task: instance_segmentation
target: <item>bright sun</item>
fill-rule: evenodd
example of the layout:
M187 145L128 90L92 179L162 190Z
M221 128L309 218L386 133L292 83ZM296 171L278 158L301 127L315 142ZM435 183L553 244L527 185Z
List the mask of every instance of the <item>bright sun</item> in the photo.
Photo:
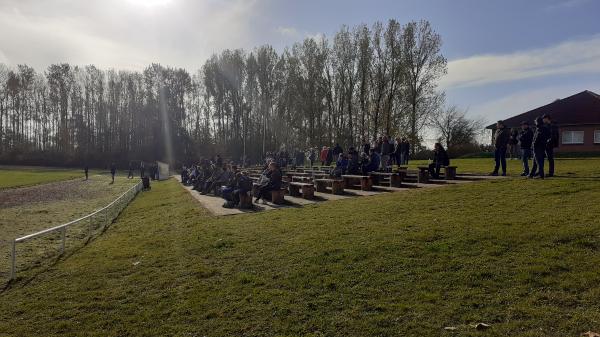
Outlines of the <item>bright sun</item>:
M173 0L128 0L128 2L135 6L151 8L156 7L161 7L169 5Z

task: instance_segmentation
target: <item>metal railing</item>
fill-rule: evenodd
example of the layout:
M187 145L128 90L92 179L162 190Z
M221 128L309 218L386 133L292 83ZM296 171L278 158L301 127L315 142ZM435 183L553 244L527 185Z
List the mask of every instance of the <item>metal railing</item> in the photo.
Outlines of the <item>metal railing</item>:
M66 233L68 227L88 221L87 228L87 236L88 240L92 238L94 229L92 220L97 217L101 217L103 225L102 230L118 216L121 212L142 189L143 187L142 181L140 181L109 204L106 206L78 219L28 235L14 239L11 244L9 280L14 280L16 276L16 249L17 243L21 243L25 241L56 232L60 232L60 254L64 254L66 242Z

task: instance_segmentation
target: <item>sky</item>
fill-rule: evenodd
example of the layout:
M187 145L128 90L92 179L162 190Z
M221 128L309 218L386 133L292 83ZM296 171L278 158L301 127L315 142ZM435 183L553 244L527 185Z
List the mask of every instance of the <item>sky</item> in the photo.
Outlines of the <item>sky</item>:
M80 65L93 64L106 69L141 69L153 62L185 68L194 73L210 55L225 49L243 48L248 50L264 44L269 44L280 50L307 37L323 35L330 37L343 25L353 26L395 19L402 23L422 19L429 20L444 42L442 53L448 60L448 73L440 82L440 89L446 91L447 103L468 111L469 116L491 122L511 116L585 90L600 92L600 0L375 0L365 1L343 0L70 0L0 0L0 62L10 65L27 64L42 72L52 63L65 62Z

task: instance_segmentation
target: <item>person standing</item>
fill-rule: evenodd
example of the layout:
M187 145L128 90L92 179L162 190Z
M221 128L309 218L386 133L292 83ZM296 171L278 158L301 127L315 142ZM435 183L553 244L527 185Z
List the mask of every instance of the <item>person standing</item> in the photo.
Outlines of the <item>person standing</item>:
M363 139L363 144L362 149L363 153L368 155L370 151L371 147L370 143L365 139Z
M87 164L84 167L85 179L87 182L88 178L89 168Z
M533 136L533 147L534 161L532 169L530 173L529 178L534 178L544 179L545 175L544 172L544 164L545 154L547 147L548 140L550 139L550 131L544 123L542 118L537 118L535 122L536 126L536 129Z
M553 123L550 115L546 114L542 117L545 125L549 132L549 138L547 144L545 153L548 159L549 166L548 167L548 173L547 177L551 177L554 176L555 165L554 158L554 148L559 147L559 133L558 128L555 123Z
M529 124L526 120L521 123L521 130L518 136L518 140L520 145L521 153L521 157L523 165L523 171L521 176L528 176L530 172L529 165L529 161L532 156L532 148L533 132L529 126Z
M339 154L343 153L343 149L338 142L337 142L332 151L332 154L333 158L337 160L339 156Z
M402 165L408 165L410 150L410 144L407 138L403 138L402 143Z
M133 167L133 163L131 161L129 164L128 175L128 179L133 179L134 175L133 171L134 171Z
M384 136L382 139L381 146L381 153L380 170L385 171L387 170L387 167L389 163L390 157L392 153L392 145L391 145L388 137Z
M498 121L496 125L496 131L494 135L495 157L495 166L494 171L489 175L495 176L499 175L498 174L500 166L502 170L502 176L506 176L506 155L508 143L510 138L510 134L508 130L507 130L503 121Z
M325 164L327 160L328 153L328 149L327 146L323 146L321 152L320 151L320 156L321 166L325 166Z
M114 162L113 162L110 167L110 169L112 180L111 184L114 184L114 181L116 173L116 166Z

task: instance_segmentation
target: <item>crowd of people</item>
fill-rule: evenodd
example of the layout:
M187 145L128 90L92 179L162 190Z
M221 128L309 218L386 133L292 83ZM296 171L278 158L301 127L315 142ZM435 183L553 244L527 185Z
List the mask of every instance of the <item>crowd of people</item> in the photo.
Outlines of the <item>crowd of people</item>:
M183 167L181 178L182 183L191 187L204 195L211 194L222 197L225 201L223 207L228 208L241 207L241 200L252 190L253 182L246 172L236 165L229 163L225 163L219 155L212 159L201 159L199 164L188 167ZM258 186L256 196L255 194L256 202L268 195L270 191L281 188L282 182L282 174L278 164L274 161L270 161L257 181Z
M520 148L520 157L522 162L523 170L521 176L538 179L542 179L554 176L555 165L554 164L554 150L559 144L559 134L558 127L553 123L550 115L544 115L535 119L533 129L530 125L528 121L521 122L521 129L518 133L508 129L503 121L497 121L493 142L495 149L495 165L494 169L490 175L498 175L501 169L501 175L506 176L506 160L507 150L511 146ZM545 175L545 159L548 158L548 173ZM530 160L533 160L531 170L529 164Z

